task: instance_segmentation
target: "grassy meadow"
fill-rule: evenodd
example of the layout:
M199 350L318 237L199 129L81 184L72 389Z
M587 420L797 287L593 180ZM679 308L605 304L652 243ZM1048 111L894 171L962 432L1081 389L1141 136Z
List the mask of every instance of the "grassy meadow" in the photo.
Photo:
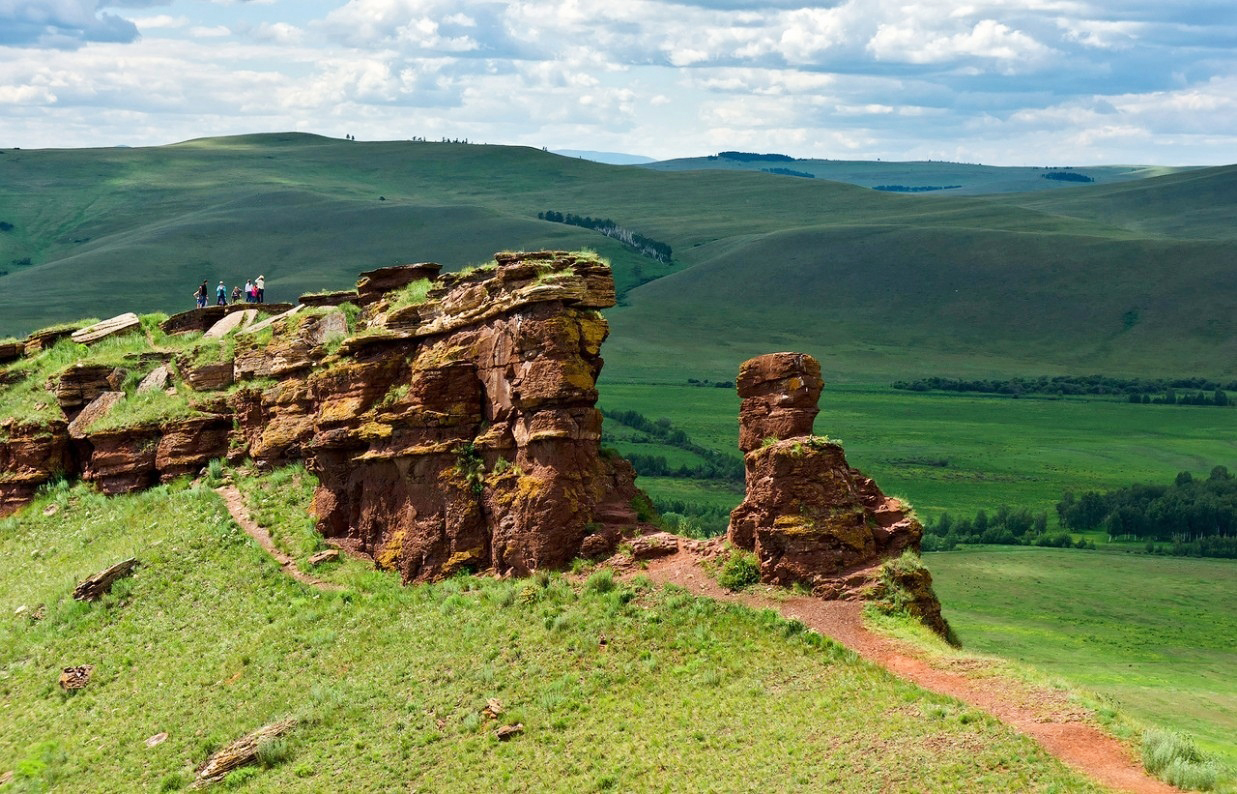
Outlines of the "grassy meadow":
M1198 745L1237 770L1237 646L1237 565L1234 561L1158 557L1102 551L1087 552L1024 548L973 547L957 551L924 555L948 619L967 649L1012 659L1113 699L1123 712L1142 722L1192 734Z
M603 571L578 581L551 574L521 581L460 577L436 585L403 587L396 578L351 561L319 574L345 585L339 592L320 592L291 580L231 521L216 493L181 483L110 500L79 486L58 488L0 527L0 775L14 771L13 791L180 790L211 751L260 726L291 715L299 722L290 736L264 748L263 764L231 773L222 788L257 791L446 791L460 788L555 791L775 790L780 791L1089 791L1095 789L1026 739L975 710L916 689L777 614L718 604L640 580L622 584ZM302 517L274 527L277 541L303 555L305 497L311 484L296 472L266 479L257 489L272 503L266 518ZM143 564L97 605L70 599L75 581L133 554ZM94 664L90 685L73 695L56 685L61 667ZM524 733L505 743L494 737L498 724L522 723ZM499 721L481 713L491 697L503 705ZM148 747L146 739L162 732L167 741Z
M1134 405L1110 399L1047 399L902 392L886 388L826 385L814 431L841 440L851 464L874 477L886 492L908 498L922 517L933 519L945 511L958 518L1005 504L1049 512L1050 523L1057 521L1053 507L1065 490L1105 490L1139 482L1169 482L1181 470L1205 475L1213 466L1237 464L1237 409L1205 407ZM738 396L729 388L613 382L603 376L601 406L612 411L636 410L652 419L666 417L699 445L738 456ZM742 499L742 486L660 477L640 479L639 484L658 500L674 499L718 506L728 497L733 508ZM686 454L660 444L634 443L619 427L611 444L624 454Z

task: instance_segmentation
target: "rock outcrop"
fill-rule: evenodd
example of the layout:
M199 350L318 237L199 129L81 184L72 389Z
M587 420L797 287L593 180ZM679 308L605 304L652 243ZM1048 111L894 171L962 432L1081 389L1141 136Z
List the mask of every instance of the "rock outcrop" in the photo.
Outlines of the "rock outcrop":
M0 497L5 510L20 504L58 470L83 477L108 494L133 491L201 470L212 458L252 459L262 468L302 459L320 480L313 504L324 535L371 556L380 567L399 571L406 581L437 579L462 570L491 570L505 574L564 566L579 555L606 557L639 526L633 470L625 461L600 454L601 423L595 386L608 327L599 310L616 302L610 269L594 257L557 252L499 255L493 265L458 274L442 274L435 263L389 267L364 273L352 298L362 307L357 328L350 328L349 312L330 306L296 306L247 327L235 313L255 307L211 307L171 318L162 327L171 334L215 328L212 337L181 347L171 368L167 355L133 359L133 374L85 359L55 375L55 395L65 419L50 429L13 426L0 444ZM166 397L178 418L152 421L149 408L123 413L140 388L144 407ZM70 441L67 422L81 414Z
M930 576L923 566L899 566L896 581L890 578L886 564L909 550L918 553L923 530L905 503L883 494L872 479L848 465L842 447L827 438L811 434L823 385L817 360L802 353L775 353L751 359L742 365L737 383L740 399L740 445L745 454L746 493L743 503L732 512L728 535L731 545L756 553L763 582L784 586L805 585L816 595L828 598L884 598L891 585L914 595L900 597L915 602L907 611L932 618L928 623L944 633L939 604L932 593Z

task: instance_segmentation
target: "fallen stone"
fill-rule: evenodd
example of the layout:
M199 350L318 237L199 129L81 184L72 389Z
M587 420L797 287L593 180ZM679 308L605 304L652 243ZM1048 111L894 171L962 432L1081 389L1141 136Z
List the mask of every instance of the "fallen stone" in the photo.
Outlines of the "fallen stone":
M73 592L73 599L81 601L94 601L108 593L115 582L132 574L138 563L137 558L129 558L110 567L79 583Z
M84 688L89 682L93 673L94 665L82 665L84 666L69 667L63 668L59 680L59 684L62 689L66 691L75 691Z
M338 549L328 549L316 553L310 557L308 561L311 566L317 566L329 562L337 562L340 557L340 553Z
M90 345L110 337L134 331L140 329L140 319L135 313L129 312L108 319L76 331L71 334L72 341L82 344Z
M230 312L217 321L204 333L203 338L212 339L221 339L232 331L249 323L257 316L256 310L250 309L249 310Z
M524 731L524 727L521 722L513 725L506 725L498 728L495 735L501 741L506 741L520 734Z
M68 426L68 432L71 439L78 440L85 438L89 429L90 425L107 415L113 408L125 398L125 393L121 391L109 391L101 394L86 406Z
M504 710L500 701L494 698L487 699L487 705L482 709L482 713L486 718L495 719L502 714Z
M166 365L161 365L153 370L141 381L137 387L136 392L140 394L146 392L166 389L169 385L171 373L170 368Z
M266 742L284 735L296 726L296 719L288 719L283 721L265 726L231 743L215 753L195 770L199 781L208 782L218 780L233 770L256 761L259 748Z
M299 304L284 312L267 318L257 323L244 328L240 333L247 334L254 334L267 328L279 321L292 316L301 311L305 307Z
M152 748L161 744L168 738L168 732L161 732L148 738L145 742L146 747Z

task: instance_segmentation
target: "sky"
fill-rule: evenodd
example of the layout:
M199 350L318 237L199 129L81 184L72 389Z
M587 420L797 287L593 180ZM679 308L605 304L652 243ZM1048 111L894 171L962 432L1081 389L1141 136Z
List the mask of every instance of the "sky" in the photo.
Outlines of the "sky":
M0 147L42 148L158 145L207 136L293 130L364 140L423 138L632 153L664 160L734 149L827 159L942 160L1009 165L1153 164L1193 165L1237 163L1237 0L833 0L604 0L0 0Z

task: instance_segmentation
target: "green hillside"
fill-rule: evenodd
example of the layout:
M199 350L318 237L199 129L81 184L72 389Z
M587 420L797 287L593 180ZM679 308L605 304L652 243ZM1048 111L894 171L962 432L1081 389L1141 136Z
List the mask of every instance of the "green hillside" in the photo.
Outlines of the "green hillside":
M81 487L58 489L0 527L0 779L13 772L13 790L72 792L182 790L212 751L263 725L289 717L299 720L293 732L260 755L264 763L231 773L222 788L261 791L442 791L475 790L582 791L741 790L788 791L1098 791L1031 741L971 707L917 689L773 612L726 606L641 580L620 583L604 572L578 582L556 574L521 581L460 577L435 585L402 587L396 578L351 560L324 573L345 589L324 593L293 581L232 522L215 492L181 484L108 500ZM75 581L132 554L143 562L135 577L119 583L100 604L82 604L69 597ZM263 508L282 507L303 526L307 483L302 474L278 472L254 485L266 494ZM63 693L56 683L62 666L93 664L91 683L77 693ZM524 733L505 743L494 736L497 725L520 723ZM500 721L482 714L490 698L501 703Z
M1182 169L1155 166L1013 167L939 161L858 161L805 158L788 161L777 159L743 160L712 156L708 157L683 158L644 164L639 167L663 171L725 170L758 171L780 168L811 175L815 178L848 183L868 188L887 187L917 188L916 195L939 197L953 195L980 195L1060 190L1079 186L1079 182L1045 178L1045 174L1066 172L1088 177L1096 184L1122 183L1175 172ZM804 178L783 174L783 178Z
M1233 201L1233 168L1183 172L1120 184L1079 186L1045 193L966 197L891 194L822 179L799 179L742 170L661 171L598 164L525 148L408 142L358 143L296 133L201 140L147 149L7 151L0 155L0 288L0 334L22 334L45 324L124 310L180 310L199 281L238 283L262 272L272 300L290 299L304 290L348 286L360 269L418 258L455 267L486 260L494 250L591 247L613 261L624 305L610 312L614 333L607 355L611 376L639 380L658 379L687 367L725 377L749 353L793 347L830 357L834 376L869 382L919 374L1107 371L1112 373L1225 376L1237 373L1237 357L1215 355L1235 342L1233 240L1216 232ZM673 247L674 265L665 266L587 228L538 220L537 213L549 210L603 218ZM900 165L936 181L940 163ZM1143 203L1160 213L1142 226L1132 221Z

